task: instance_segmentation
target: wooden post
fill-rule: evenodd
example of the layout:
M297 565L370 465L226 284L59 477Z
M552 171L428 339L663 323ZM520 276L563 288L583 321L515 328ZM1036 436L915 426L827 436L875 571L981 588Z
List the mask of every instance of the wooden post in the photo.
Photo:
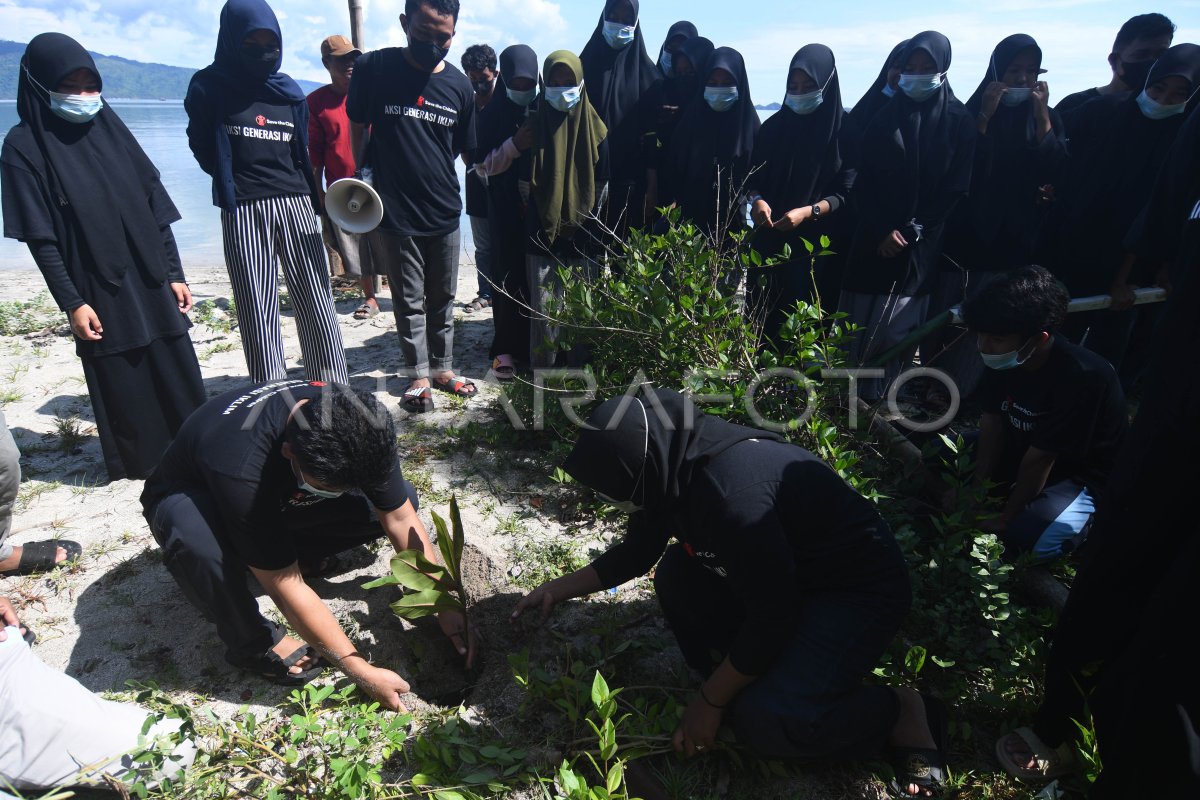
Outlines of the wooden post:
M365 45L363 39L363 5L362 0L348 0L349 4L351 39L355 47L361 50L365 50Z

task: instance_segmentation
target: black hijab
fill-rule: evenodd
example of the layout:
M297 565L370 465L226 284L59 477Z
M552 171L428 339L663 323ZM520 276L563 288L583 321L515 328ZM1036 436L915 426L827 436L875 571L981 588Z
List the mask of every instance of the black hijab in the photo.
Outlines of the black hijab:
M92 121L79 124L63 120L51 111L48 92L55 91L64 78L79 69L87 69L102 80L92 57L78 42L60 32L36 35L27 47L19 68L17 108L21 122L5 139L5 149L13 151L25 162L22 166L37 175L52 193L60 193L70 208L70 217L98 274L109 284L119 287L130 264L137 264L151 279L161 283L169 270L160 229L181 217L171 202L159 203L157 215L151 208L150 197L157 195L165 199L158 172L119 117L106 104ZM7 231L23 216L21 209L28 199L11 195L6 184L3 199Z
M903 40L892 49L877 78L858 103L854 105L849 114L849 120L860 133L865 130L874 116L891 99L882 92L887 84L888 74L892 67L896 65L910 40Z
M1155 266L1173 262L1173 279L1180 277L1179 272L1194 266L1183 263L1181 249L1185 226L1200 227L1200 168L1200 106L1188 115L1159 173L1149 202L1126 239L1125 248Z
M690 399L674 391L646 388L644 399L627 396L606 401L592 413L575 446L563 465L565 471L582 484L610 498L621 502L631 500L638 506L654 511L669 510L685 496L695 473L713 458L739 443L750 440L783 441L778 435L730 423L700 411Z
M697 27L689 21L678 21L670 27L661 47L658 57L657 64L664 78L670 78L662 68L662 58L670 41L678 36L682 36L686 39L692 39L699 36Z
M305 93L291 77L279 72L282 61L282 34L276 15L265 0L227 0L221 11L218 40L213 63L207 69L225 82L230 88L242 93L251 93L257 101L275 104L295 104L305 100ZM264 79L250 74L241 57L242 44L246 36L257 30L267 30L273 33L279 42L281 54L268 77Z
M716 112L702 99L693 103L683 112L672 139L668 160L673 174L681 183L681 202L686 203L691 199L706 198L712 194L712 171L714 165L725 168L741 160L748 164L761 123L752 100L743 58L735 49L722 47L713 51L702 71L697 68L703 86L713 71L723 69L734 77L738 91L738 100L733 107L723 112Z
M1015 34L1007 37L997 44L992 54L987 71L978 88L964 105L974 114L979 113L984 95L990 83L1002 81L1004 75L1014 59L1022 52L1028 49L1033 49L1037 51L1039 68L1042 61L1042 50L1033 37L1026 34ZM1024 103L1016 107L1008 107L1002 103L996 112L1029 110L1030 106Z
M960 133L959 127L971 118L954 95L948 80L943 78L942 86L922 102L915 102L899 91L872 119L863 136L861 160L863 170L882 176L884 196L873 198L873 204L885 209L888 218L907 221L915 216L919 198L938 188L955 155ZM947 73L951 63L951 44L945 36L934 30L915 35L901 52L900 61L905 64L917 50L923 50L931 56L939 73Z
M672 77L665 82L671 89L672 94L678 98L681 112L694 101L701 98L704 82L707 75L707 65L715 49L713 42L705 37L697 36L684 42L678 53L687 57L694 67L694 77Z
M640 150L640 120L636 110L642 94L661 79L661 72L648 55L640 22L636 24L634 41L619 50L614 50L603 38L603 28L606 16L621 0L606 0L604 11L589 41L580 55L589 96L609 131L609 158L615 169L636 163ZM639 0L630 0L636 19L640 14Z
M500 73L490 101L480 114L477 130L477 161L482 161L486 156L499 147L522 125L530 109L512 101L507 94L508 83L506 79L527 78L533 80L535 89L539 81L538 59L533 49L526 45L518 44L506 48L499 56Z
M810 76L823 91L823 103L809 115L799 115L784 106L763 124L756 141L753 163L759 170L752 183L780 213L812 202L842 169L839 137L844 112L834 55L826 45L809 43L795 54L789 67L789 78L792 71L801 70Z

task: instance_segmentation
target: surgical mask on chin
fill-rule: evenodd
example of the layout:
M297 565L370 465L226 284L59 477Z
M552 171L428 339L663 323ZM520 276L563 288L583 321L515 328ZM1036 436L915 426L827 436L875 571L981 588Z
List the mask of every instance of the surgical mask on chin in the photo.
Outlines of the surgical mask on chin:
M885 84L881 92L884 96L890 98L896 96L896 90L889 84Z
M632 43L635 38L636 24L629 26L624 25L624 23L605 20L603 24L602 33L604 40L614 49L622 49Z
M1013 88L1009 87L1001 97L1002 104L1009 107L1016 107L1030 100L1032 93L1032 88Z
M919 75L901 74L899 81L899 88L907 97L915 102L922 102L934 94L942 86L943 76L940 72L929 75Z
M507 97L514 103L523 107L527 107L535 100L537 93L537 88L526 90L516 90L512 88L507 88Z
M703 95L706 102L715 112L723 112L728 110L737 102L739 94L737 86L729 87L716 87L706 86Z
M1188 101L1179 104L1169 105L1161 104L1149 97L1144 89L1136 98L1137 103L1142 114L1147 118L1153 120L1160 120L1184 113Z
M1001 354L994 354L980 353L982 359L986 367L995 370L1001 371L1010 370L1022 366L1032 356L1033 352L1023 358L1020 356L1020 352L1029 341L1016 350Z
M582 96L583 84L573 87L545 87L544 94L547 103L553 108L564 113L569 111L579 103Z
M104 106L101 95L77 95L49 92L51 111L61 118L71 123L80 124L91 122Z
M793 112L799 115L805 115L810 114L816 110L823 102L823 93L820 89L812 92L801 94L793 94L789 93L785 95L784 105Z
M660 58L660 66L661 70L665 76L670 77L673 65L673 55L668 51L664 51Z
M435 70L447 56L449 50L429 41L415 40L410 37L408 48L410 54L419 67L429 72Z
M346 492L342 491L335 491L321 490L313 487L304 481L300 481L298 485L301 490L307 493L323 499L336 499L342 496Z

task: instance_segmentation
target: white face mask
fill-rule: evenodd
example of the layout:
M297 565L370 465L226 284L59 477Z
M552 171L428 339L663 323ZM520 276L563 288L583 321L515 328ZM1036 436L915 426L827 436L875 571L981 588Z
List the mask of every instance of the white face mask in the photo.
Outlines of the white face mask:
M508 97L511 101L520 106L525 107L529 106L534 100L537 94L537 89L521 90L517 90L510 87L505 89Z
M899 81L899 89L914 102L922 102L934 94L941 86L943 82L943 76L940 72L929 75L919 75L901 74Z
M632 43L635 38L636 24L627 26L620 22L613 22L605 20L603 24L602 34L606 42L614 49L622 49Z
M562 112L567 112L580 102L582 95L583 83L578 86L572 87L545 87L544 96L548 104L555 109Z
M1153 120L1163 120L1184 113L1188 101L1179 104L1169 105L1161 104L1149 97L1144 89L1137 97L1136 101L1142 114L1147 118Z
M88 95L80 95L63 93L51 91L34 79L28 68L22 65L28 79L35 88L47 96L50 109L55 115L71 123L82 124L92 121L104 107L104 102L100 94Z
M1013 88L1009 87L1001 97L1001 101L1005 106L1014 107L1029 101L1032 94L1032 88Z
M728 110L737 102L739 95L738 86L726 87L705 86L703 95L706 102L714 111L720 112L724 112Z

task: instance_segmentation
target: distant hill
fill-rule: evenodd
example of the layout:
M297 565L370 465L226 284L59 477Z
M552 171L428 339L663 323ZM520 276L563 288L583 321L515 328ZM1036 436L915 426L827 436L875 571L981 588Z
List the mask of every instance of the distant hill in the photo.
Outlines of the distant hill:
M119 57L91 53L104 79L104 94L109 98L182 100L195 69L139 62ZM20 60L26 46L22 43L0 40L0 100L15 100ZM321 85L307 81L297 81L307 94Z
M781 108L781 104L777 102L775 102L765 105L755 105L756 110L765 111L776 111Z

